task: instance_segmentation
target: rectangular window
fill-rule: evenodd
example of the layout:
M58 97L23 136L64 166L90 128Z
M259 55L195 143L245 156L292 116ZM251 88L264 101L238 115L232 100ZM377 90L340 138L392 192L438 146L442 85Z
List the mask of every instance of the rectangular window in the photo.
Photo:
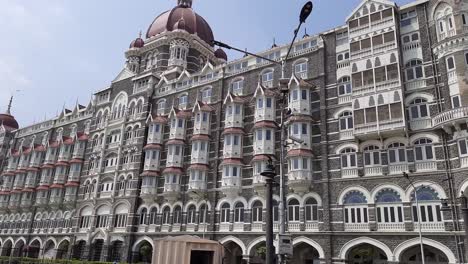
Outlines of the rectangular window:
M272 106L272 98L266 98L266 106L267 108L271 108Z
M454 96L450 99L452 99L452 108L459 108L461 105L460 101L460 97L461 96L458 95Z
M260 140L258 141L262 140L262 136L263 136L262 130L257 130L257 140Z
M464 155L468 154L467 144L465 139L458 141L459 148L460 154L460 155Z
M308 128L307 124L303 123L302 126L302 133L303 135L307 135L308 133Z
M241 106L240 105L236 105L235 108L235 114L237 115L241 114Z
M262 98L258 98L257 101L257 105L258 109L262 109L263 107L263 99Z
M233 145L235 145L235 146L239 145L239 137L240 136L237 135L233 136Z
M271 139L271 130L266 130L266 140L270 141Z
M307 100L307 90L303 89L302 91L301 89L302 100Z

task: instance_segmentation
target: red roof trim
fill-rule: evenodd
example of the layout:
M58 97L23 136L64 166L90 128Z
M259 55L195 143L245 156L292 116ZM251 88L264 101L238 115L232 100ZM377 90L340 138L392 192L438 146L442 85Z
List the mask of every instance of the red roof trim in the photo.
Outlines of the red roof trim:
M161 174L157 171L145 171L139 176L147 176L156 177L160 175Z
M31 192L29 193L36 191L32 188L26 188L21 191L23 192Z
M295 157L299 156L312 157L313 155L313 154L311 150L299 149L295 149L297 150L292 150L288 151L287 156L288 157Z
M223 135L226 134L240 134L244 135L245 133L242 128L226 128L225 130L224 128Z
M65 187L78 187L80 186L79 182L67 182L65 185Z
M209 166L205 164L193 164L189 166L188 170L196 170L207 171L209 170Z
M54 185L50 186L50 188L54 188L63 189L64 187L64 185L60 184L52 184Z
M69 163L67 162L60 161L62 162L58 162L54 165L57 167L58 166L69 166Z
M168 143L165 144L170 145L183 145L185 144L184 140L176 139L172 139L166 142Z
M262 121L255 123L254 127L253 128L253 129L262 128L270 128L277 129L278 127L276 123L272 121Z
M83 159L73 159L68 163L73 164L80 164L84 162Z
M210 137L208 135L204 135L198 134L200 135L193 135L191 139L191 141L199 140L204 141L210 141Z
M142 149L147 150L162 149L162 146L159 144L149 144L147 145Z
M37 188L35 189L38 190L48 190L49 188L50 187L46 185L42 185Z
M243 160L237 159L224 159L221 164L221 166L224 165L235 165L244 166L243 162L241 161Z

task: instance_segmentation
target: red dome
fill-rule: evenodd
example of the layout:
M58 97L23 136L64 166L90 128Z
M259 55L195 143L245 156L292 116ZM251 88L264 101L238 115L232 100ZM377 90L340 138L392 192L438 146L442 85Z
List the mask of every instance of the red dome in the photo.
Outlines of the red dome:
M144 45L144 40L139 37L140 38L138 38L131 42L133 43L130 44L130 48L142 48Z
M216 50L214 54L218 59L221 59L227 61L228 59L227 54L220 48Z
M179 5L171 10L163 13L156 18L150 26L145 37L149 38L168 31L180 30L184 30L191 34L195 34L212 47L212 41L214 38L212 30L208 23L202 17L195 13L191 7L191 3L188 3L184 1L179 1Z
M2 125L4 126L8 129L15 130L13 129L18 129L19 127L18 123L12 115L8 114L0 114L0 125L4 124Z

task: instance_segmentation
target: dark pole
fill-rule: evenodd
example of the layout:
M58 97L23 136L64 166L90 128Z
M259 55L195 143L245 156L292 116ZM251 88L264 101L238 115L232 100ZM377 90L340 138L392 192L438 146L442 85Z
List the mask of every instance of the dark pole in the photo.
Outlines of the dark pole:
M468 256L468 247L467 249L468 243L468 200L466 196L462 193L461 198L460 196L461 204L461 211L463 216L464 222L464 228L465 234L464 243L463 247L465 251L465 256ZM453 208L453 210L456 210L456 208Z
M273 179L271 178L267 178L266 181L266 250L266 264L273 264L274 253L273 240L273 229L272 200L272 191Z
M266 187L266 264L273 264L275 251L274 252L273 237L273 213L272 209L273 203L272 204L273 196L272 189L274 181L274 177L276 176L275 168L272 162L271 158L270 158L267 165L265 170L260 175L265 177Z

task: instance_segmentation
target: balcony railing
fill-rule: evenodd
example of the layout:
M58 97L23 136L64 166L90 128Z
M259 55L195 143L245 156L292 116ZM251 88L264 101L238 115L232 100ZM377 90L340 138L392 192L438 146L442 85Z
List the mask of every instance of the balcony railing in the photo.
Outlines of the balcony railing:
M302 231L300 229L300 224L301 226L300 222L289 222L288 225L288 231L291 232L298 232Z
M411 130L415 130L428 129L432 127L432 119L430 118L427 118L423 119L415 119L410 121L410 126Z
M357 232L364 231L369 231L369 224L367 223L345 223L345 231Z
M436 171L437 169L437 163L434 161L422 162L418 162L418 160L415 164L416 170L417 172L432 171Z
M406 90L408 91L412 91L427 87L426 84L426 80L422 79L423 80L420 79L411 81L405 83Z
M358 177L358 169L356 168L342 168L341 171L342 178L349 178Z
M376 83L376 87L377 91L385 90L399 87L400 85L400 80L398 79L391 79L386 81L378 82Z
M377 223L377 229L380 231L386 231L390 232L395 231L397 232L406 230L405 229L405 224L403 223Z
M306 222L305 225L305 231L318 231L319 227L318 226L318 222Z
M422 222L421 225L421 230L428 232L432 232L445 231L445 226L443 222ZM419 230L419 224L420 223L416 222L414 224L414 229L415 231Z
M458 82L458 78L456 70L453 70L447 73L448 83L449 84L453 84Z
M408 172L408 164L393 164L395 165L390 164L389 167L389 174L393 175L398 174L402 174L404 172Z
M382 175L382 167L380 166L374 166L372 167L365 167L364 170L364 175L367 176L378 176Z
M468 107L461 107L463 108L458 108L449 110L439 114L432 119L433 127L434 127L445 126L443 125L454 123L454 121L466 122L465 120L468 116Z
M412 42L406 43L402 45L403 51L408 51L416 49L420 47L420 42L418 41L414 41Z
M350 103L352 99L351 95L341 95L343 96L339 96L338 99L338 103L341 104Z
M466 157L460 157L460 167L463 168L468 167L468 156L464 156Z

